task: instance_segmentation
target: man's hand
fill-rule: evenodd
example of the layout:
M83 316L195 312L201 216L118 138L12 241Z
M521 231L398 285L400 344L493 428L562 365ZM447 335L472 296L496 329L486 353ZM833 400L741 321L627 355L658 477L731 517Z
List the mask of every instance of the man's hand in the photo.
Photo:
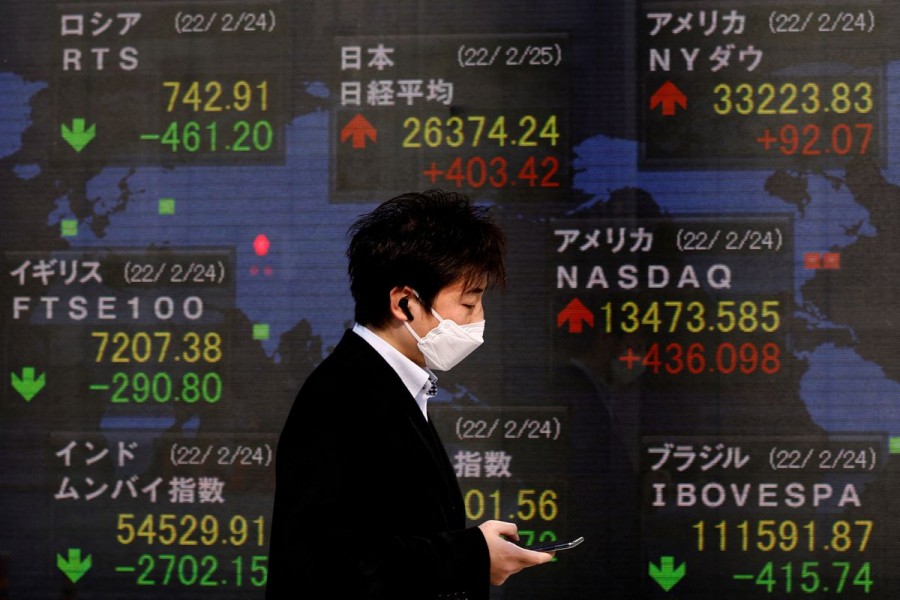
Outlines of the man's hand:
M479 527L487 542L490 558L490 584L495 585L502 585L508 577L528 567L549 562L553 557L554 553L532 551L523 548L504 538L519 541L517 526L513 523L493 520L483 522Z

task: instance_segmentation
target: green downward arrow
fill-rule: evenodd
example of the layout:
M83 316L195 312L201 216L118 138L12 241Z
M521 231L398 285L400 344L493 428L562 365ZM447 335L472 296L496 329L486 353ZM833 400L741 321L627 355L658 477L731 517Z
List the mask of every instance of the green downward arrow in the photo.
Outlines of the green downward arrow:
M73 583L77 582L92 566L92 558L89 554L83 561L81 555L81 550L76 548L69 548L67 559L58 553L57 558L57 566Z
M14 389L28 402L45 386L45 374L42 373L39 377L35 378L35 369L32 367L23 367L21 377L11 372L11 382Z
M674 557L670 556L662 556L660 559L660 566L658 567L651 562L648 569L649 574L660 586L664 591L668 592L684 577L686 570L686 566L683 562L678 568L674 568Z
M73 118L71 129L65 124L61 124L61 135L77 152L81 152L84 147L93 140L96 134L96 125L92 124L89 128L85 129L85 120L82 118Z

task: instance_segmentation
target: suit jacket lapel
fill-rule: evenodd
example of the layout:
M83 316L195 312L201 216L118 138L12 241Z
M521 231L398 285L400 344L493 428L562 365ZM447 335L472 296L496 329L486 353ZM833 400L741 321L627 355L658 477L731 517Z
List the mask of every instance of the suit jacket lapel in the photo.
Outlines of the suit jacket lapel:
M355 354L353 363L366 366L372 376L364 378L385 390L384 395L391 404L388 409L398 412L400 417L406 419L410 428L418 439L424 451L428 453L435 469L435 476L439 479L445 491L447 500L451 507L451 513L455 511L461 495L454 471L441 441L432 423L426 420L419 407L398 375L370 345L358 335L348 331L339 345L346 345L347 350ZM451 515L447 514L448 521L453 522Z

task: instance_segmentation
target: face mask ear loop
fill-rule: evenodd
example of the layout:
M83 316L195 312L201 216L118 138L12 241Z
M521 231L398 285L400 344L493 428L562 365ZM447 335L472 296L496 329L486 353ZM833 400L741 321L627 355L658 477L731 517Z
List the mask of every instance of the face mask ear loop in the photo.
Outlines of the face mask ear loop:
M423 340L413 329L410 325L408 321L404 321L404 325L417 342L421 342Z

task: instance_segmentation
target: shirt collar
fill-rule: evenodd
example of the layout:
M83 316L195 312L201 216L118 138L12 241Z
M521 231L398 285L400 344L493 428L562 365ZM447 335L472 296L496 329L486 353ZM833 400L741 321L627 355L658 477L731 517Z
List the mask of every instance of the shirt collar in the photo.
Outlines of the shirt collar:
M393 368L417 404L427 420L427 401L431 396L428 392L436 382L437 378L431 370L421 367L404 355L397 349L365 326L355 323L352 330L364 340Z

